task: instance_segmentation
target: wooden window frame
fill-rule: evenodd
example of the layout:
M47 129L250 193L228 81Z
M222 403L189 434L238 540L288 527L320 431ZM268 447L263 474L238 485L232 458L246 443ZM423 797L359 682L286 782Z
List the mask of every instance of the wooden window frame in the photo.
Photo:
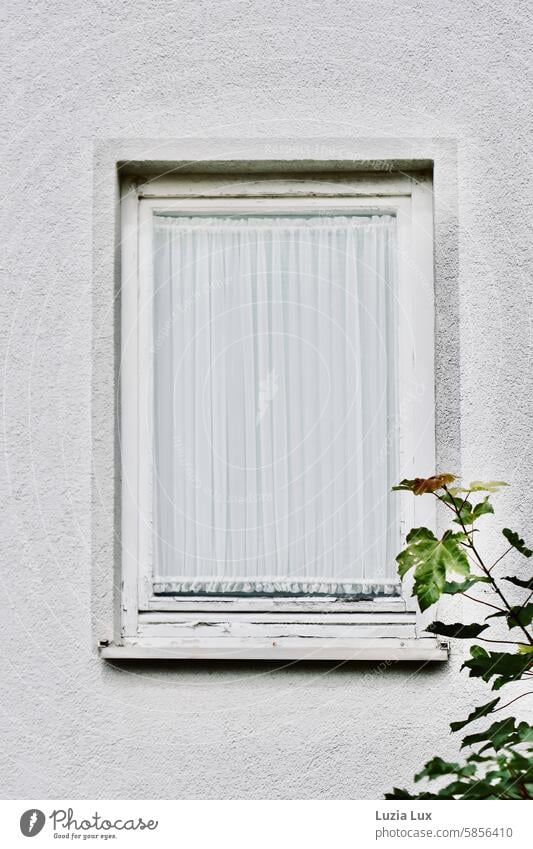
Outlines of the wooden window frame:
M170 176L146 180L127 178L121 184L121 349L120 376L121 550L120 621L116 641L100 644L101 657L110 658L217 659L445 660L449 654L445 640L424 634L406 581L401 597L386 595L359 601L333 598L154 596L152 589L150 545L151 449L149 410L151 371L151 259L152 219L155 211L210 212L346 211L388 213L397 217L400 303L399 330L400 411L399 416L400 471L403 478L434 471L435 462L433 204L432 176L389 173L372 175L358 172L309 175ZM435 526L434 501L399 493L402 537L413 525Z

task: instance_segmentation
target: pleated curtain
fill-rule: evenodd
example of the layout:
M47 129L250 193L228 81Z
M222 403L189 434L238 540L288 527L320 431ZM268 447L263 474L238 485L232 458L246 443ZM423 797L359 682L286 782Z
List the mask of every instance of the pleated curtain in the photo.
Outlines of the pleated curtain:
M159 593L320 594L394 593L397 589L394 565L399 539L397 504L389 489L397 477L398 374L394 216L380 215L175 217L157 214L154 220L153 366L153 536L154 590Z

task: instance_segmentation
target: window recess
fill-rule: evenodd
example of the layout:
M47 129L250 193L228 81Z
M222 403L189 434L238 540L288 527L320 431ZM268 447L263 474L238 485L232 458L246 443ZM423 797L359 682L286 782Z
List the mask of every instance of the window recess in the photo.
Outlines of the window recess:
M100 648L103 657L237 658L444 659L447 650L433 637L422 637L415 613L397 579L394 557L409 526L433 522L432 508L390 493L394 481L434 467L432 180L390 174L380 178L345 174L320 178L183 178L123 182L121 206L121 345L122 577L120 639Z

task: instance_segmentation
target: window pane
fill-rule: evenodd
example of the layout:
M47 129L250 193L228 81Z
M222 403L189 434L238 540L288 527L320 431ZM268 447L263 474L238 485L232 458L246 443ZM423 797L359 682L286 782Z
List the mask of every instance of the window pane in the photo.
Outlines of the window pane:
M397 358L395 270L395 219L390 216L273 216L177 217L155 216L154 279L154 587L156 592L317 593L397 592L394 562L399 533L396 501L389 491L397 471Z

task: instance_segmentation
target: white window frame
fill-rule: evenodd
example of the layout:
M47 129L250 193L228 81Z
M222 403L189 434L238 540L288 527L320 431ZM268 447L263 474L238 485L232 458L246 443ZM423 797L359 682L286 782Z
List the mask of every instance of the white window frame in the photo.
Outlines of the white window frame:
M342 211L391 214L397 218L400 305L399 314L400 383L399 440L401 478L433 473L435 467L433 197L431 176L392 174L337 173L324 176L271 177L175 176L142 181L128 178L121 185L121 335L120 390L121 525L120 636L111 644L100 645L101 655L106 658L231 659L446 660L447 643L424 633L407 585L401 597L382 596L360 601L339 598L213 597L157 597L152 592L150 518L151 514L151 371L152 237L154 213L165 211L189 213ZM412 525L435 526L434 501L399 493L402 538Z

